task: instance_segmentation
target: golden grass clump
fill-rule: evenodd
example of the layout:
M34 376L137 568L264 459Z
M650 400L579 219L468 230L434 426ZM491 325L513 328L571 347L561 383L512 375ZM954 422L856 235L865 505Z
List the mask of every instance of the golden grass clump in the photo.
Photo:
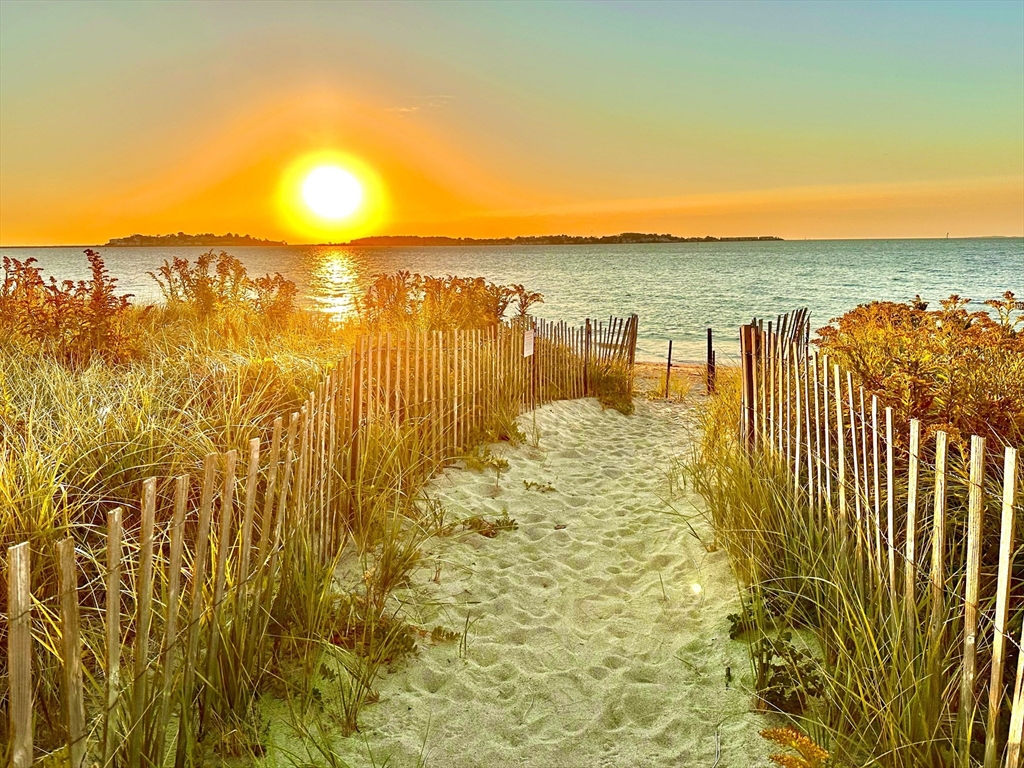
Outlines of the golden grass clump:
M842 536L836 524L826 524L804 497L794 498L792 472L775 454L746 454L738 440L739 405L738 378L733 370L720 369L719 386L702 416L703 437L685 468L686 480L704 499L719 540L725 545L741 583L744 606L737 620L738 635L749 644L754 678L757 683L755 706L769 709L773 690L793 690L804 703L803 712L778 712L813 732L817 742L827 744L838 761L855 765L868 764L896 768L951 764L963 755L953 739L958 700L956 643L935 643L927 622L906 622L887 595L880 595L866 583L856 536ZM819 661L812 670L793 663L779 663L775 657L807 658L789 639L794 629ZM950 515L964 520L966 509L951 503ZM962 584L962 573L951 573L951 584Z

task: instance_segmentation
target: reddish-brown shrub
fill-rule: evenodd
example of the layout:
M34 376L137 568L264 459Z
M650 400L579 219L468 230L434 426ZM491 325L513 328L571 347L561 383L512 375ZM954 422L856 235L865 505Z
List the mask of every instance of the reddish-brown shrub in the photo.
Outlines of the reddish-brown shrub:
M109 362L120 362L135 356L137 349L137 340L125 321L131 295L116 296L116 278L111 277L99 253L87 248L85 252L90 265L90 280L58 282L54 276L45 281L34 257L23 262L9 257L3 257L3 281L0 285L0 326L7 332L20 336L69 365L84 365L97 356Z
M996 318L983 311L968 311L970 300L954 295L941 302L941 309L929 311L920 297L908 303L877 302L861 305L817 331L821 351L828 354L831 361L852 372L870 394L877 395L884 405L893 407L902 424L913 418L921 419L926 435L940 429L948 432L952 441L961 445L973 434L1016 447L1024 444L1024 329L1020 328L1024 321L1013 293L1008 290L1001 299L983 302L996 310Z
M393 274L382 274L375 277L358 303L358 312L362 321L376 328L413 328L432 330L487 328L499 322L513 306L518 317L525 317L533 305L544 301L541 294L527 291L522 285L498 285L482 278L432 277L400 271Z

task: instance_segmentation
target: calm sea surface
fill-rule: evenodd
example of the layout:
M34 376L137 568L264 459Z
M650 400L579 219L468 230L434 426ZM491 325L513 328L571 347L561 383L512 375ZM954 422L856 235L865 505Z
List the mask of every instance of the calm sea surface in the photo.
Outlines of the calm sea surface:
M254 274L280 272L297 283L311 305L336 314L350 312L362 286L375 274L403 269L430 275L481 276L501 283L519 283L546 296L536 313L542 317L579 323L585 318L638 313L640 317L639 358L652 360L664 357L668 339L674 339L674 360L703 360L706 328L713 327L720 360L737 355L738 326L755 316L768 317L803 306L810 307L813 326L817 328L860 303L878 299L905 301L917 294L935 304L953 292L978 301L999 296L1008 288L1024 300L1024 238L1003 239L803 241L584 246L366 248L308 247L227 248ZM137 301L157 302L161 298L156 283L146 274L174 255L193 258L208 248L98 248L122 291L134 294ZM35 257L46 273L62 279L87 278L87 263L80 248L4 248L0 254L20 259Z

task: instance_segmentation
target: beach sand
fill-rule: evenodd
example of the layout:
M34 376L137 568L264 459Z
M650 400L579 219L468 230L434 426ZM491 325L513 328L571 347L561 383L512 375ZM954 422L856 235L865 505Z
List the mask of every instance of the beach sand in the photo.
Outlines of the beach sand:
M440 625L461 635L469 620L466 642L421 643L419 653L379 679L380 702L365 708L360 717L361 733L337 742L339 753L353 765L415 766L421 754L436 768L535 766L539 768L693 766L748 768L767 765L768 748L757 732L769 722L751 711L751 673L745 644L729 640L727 615L738 610L738 591L724 550L706 551L713 537L699 515L700 498L669 486L671 459L686 453L694 432L692 406L672 402L637 399L635 415L625 416L590 399L552 403L520 418L528 440L521 446L490 446L510 464L496 482L495 472L450 468L430 483L428 493L446 506L450 520L480 514L491 520L507 513L519 526L492 539L470 532L432 540L410 587L395 594L407 604L407 619L428 629ZM690 518L702 543L672 511Z

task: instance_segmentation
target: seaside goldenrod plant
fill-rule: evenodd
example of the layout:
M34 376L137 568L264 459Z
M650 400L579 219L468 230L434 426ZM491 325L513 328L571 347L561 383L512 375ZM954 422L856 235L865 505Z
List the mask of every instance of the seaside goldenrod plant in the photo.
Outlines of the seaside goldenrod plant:
M965 448L972 434L988 438L993 444L1024 446L1024 314L1015 295L1009 290L1000 298L983 302L997 314L969 310L970 300L954 295L940 302L940 308L930 310L920 297L908 303L874 302L859 306L817 331L819 349L863 386L868 396L877 395L882 405L894 408L898 424L907 424L912 417L922 421L924 443L936 430L946 431L952 446Z
M100 255L89 248L85 252L92 274L89 280L58 282L54 276L45 281L34 257L23 261L3 256L3 279L0 283L0 332L10 340L16 339L25 345L25 351L41 350L67 365L83 366L96 356L108 362L121 362L136 357L139 352L139 337L129 322L130 296L116 296L117 280L110 276Z
M148 273L158 284L167 306L173 309L185 307L201 318L230 310L237 311L248 311L277 322L285 321L296 309L297 292L295 284L277 273L251 279L240 260L222 251L217 254L211 251L198 256L194 265L180 256L166 262L154 272Z
M392 274L382 274L375 277L357 303L360 320L375 331L404 330L488 329L502 321L509 310L514 310L515 318L526 318L534 305L544 302L541 293L527 291L522 285L499 285L480 278L422 276L404 270Z
M760 733L761 737L777 745L793 750L797 754L773 754L769 758L777 764L786 768L821 768L829 758L829 753L805 735L791 727L763 729Z

